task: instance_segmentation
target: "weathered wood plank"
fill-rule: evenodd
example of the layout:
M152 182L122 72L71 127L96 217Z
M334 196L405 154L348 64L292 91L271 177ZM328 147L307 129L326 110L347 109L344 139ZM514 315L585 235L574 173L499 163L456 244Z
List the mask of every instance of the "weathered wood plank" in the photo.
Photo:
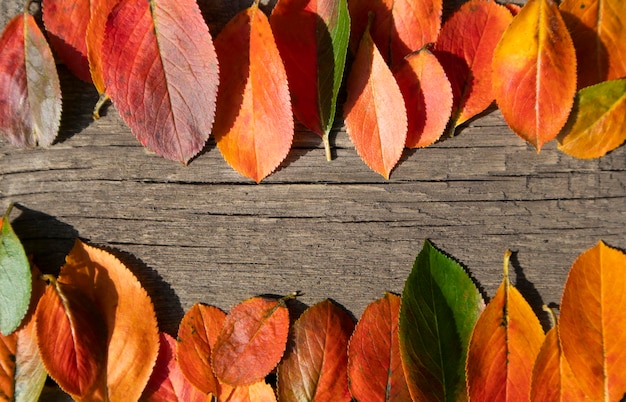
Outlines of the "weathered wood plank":
M77 81L62 69L64 107L61 140L48 149L17 150L0 140L0 207L5 208L11 201L21 204L14 214L16 229L39 263L48 268L57 268L76 235L110 248L132 265L156 299L162 326L172 332L184 310L198 300L227 309L240 300L261 293L283 294L301 289L303 303L311 304L330 296L359 316L364 306L387 290L399 292L425 237L465 264L488 295L492 295L501 279L502 256L506 247L518 251L514 263L523 292L536 305L559 301L568 268L578 254L601 239L615 246L625 248L624 229L626 222L626 152L624 147L599 160L579 161L558 152L552 142L539 154L511 133L496 110L484 115L462 130L458 136L422 150L407 151L388 181L370 171L357 155L346 134L340 128L334 140L336 159L326 163L320 140L310 133L298 132L297 141L286 163L260 185L252 184L228 167L213 144L186 168L145 152L111 106L102 119L92 122L90 113L97 96L91 86ZM17 0L2 1L0 11L0 25L19 9Z

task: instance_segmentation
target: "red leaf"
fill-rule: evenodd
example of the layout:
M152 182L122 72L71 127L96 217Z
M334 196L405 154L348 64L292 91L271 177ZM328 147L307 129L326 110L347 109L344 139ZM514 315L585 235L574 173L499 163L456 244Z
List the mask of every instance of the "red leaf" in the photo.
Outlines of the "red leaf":
M6 26L0 39L0 47L2 54L0 61L0 133L14 145L20 147L46 146L51 145L58 133L61 114L61 95L58 75L52 54L44 37L32 16L26 12L12 19Z
M187 380L180 368L176 356L176 341L170 336L164 333L160 333L160 345L158 357L152 374L142 397L142 401L153 402L170 402L174 401L189 402L203 401L212 402L212 395L206 394L193 386L193 384Z
M454 96L454 105L452 115L452 125L456 127L485 110L494 100L492 88L492 60L494 50L503 33L513 20L511 13L504 7L492 1L473 0L466 3L445 22L435 46L437 55L450 79Z
M285 158L290 150L294 131L294 125L286 73L267 18L258 7L258 0L249 8L241 12L230 21L220 33L215 42L216 49L221 64L229 67L222 72L220 83L214 134L218 146L227 163L241 174L258 182L274 171Z
M403 150L406 139L407 127L407 114L402 94L391 72L383 60L368 31L366 31L360 45L347 82L347 98L344 108L346 129L358 153L369 167L386 178L399 160Z
M375 15L370 29L371 37L379 49L385 61L393 67L397 66L407 54L422 48L429 43L435 42L440 31L443 6L443 0L352 0L348 2L352 22L351 35L351 51L356 52L367 25L370 12Z
M76 399L84 399L94 387L106 363L106 332L102 318L94 305L87 296L74 287L52 279L52 283L48 287L38 305L36 316L36 324L38 345L43 362L48 372L64 391L70 394Z
M539 151L543 144L555 138L568 119L573 103L576 87L576 59L573 45L558 8L554 0L529 0L504 33L494 52L493 65L493 90L498 104L507 123L516 134L530 143Z
M279 362L284 352L289 328L289 315L283 300L275 300L255 297L245 301L234 307L227 316L218 338L212 351L212 362L214 373L221 382L231 386L245 386L262 380Z
M515 16L521 11L522 8L523 7L514 3L507 3L503 5L509 10L512 15Z
M394 76L403 95L408 117L408 131L405 146L411 148L424 147L433 144L444 132L451 114L453 99L450 83L443 68L435 56L425 48L406 57Z
M181 370L191 383L204 392L217 394L218 389L218 383L213 373L211 365L211 351L214 346L226 318L226 314L216 307L199 304L195 304L184 316L179 326L177 349L178 362Z
M400 355L398 332L398 325L400 306L400 297L387 292L384 298L377 300L366 307L358 323L350 340L348 354L349 358L348 369L350 391L353 397L361 402L388 401L410 401L411 397L407 384Z
M215 103L217 92L218 66L210 34L195 0L157 0L149 1L123 0L115 8L108 20L103 47L103 66L107 91L125 121L142 144L152 151L165 158L186 163L202 150L210 134L215 112Z
M90 0L42 0L42 12L43 20L50 42L57 53L72 73L82 80L87 82L91 82L91 77L89 69L89 64L87 56L87 47L85 38L88 24L90 17Z
M329 300L325 300L307 309L294 324L292 337L293 343L278 369L278 399L282 401L330 401L339 402L352 400L348 389L348 378L347 374L348 358L347 351L349 339L354 328L354 324L350 316L342 309Z

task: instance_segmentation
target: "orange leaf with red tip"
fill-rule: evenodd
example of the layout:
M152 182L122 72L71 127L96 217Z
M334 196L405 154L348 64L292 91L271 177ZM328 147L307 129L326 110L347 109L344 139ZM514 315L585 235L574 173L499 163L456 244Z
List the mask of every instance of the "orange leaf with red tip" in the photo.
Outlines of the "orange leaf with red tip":
M289 314L283 300L268 299L260 297L254 297L243 302L232 308L225 320L224 324L212 350L212 364L215 375L223 383L232 386L246 386L264 379L279 362L285 350L289 328Z
M151 299L131 271L110 253L76 240L74 246L66 258L66 263L61 269L58 282L81 291L94 305L104 321L106 330L106 365L96 387L91 393L85 396L85 400L138 400L149 379L157 357L159 348L159 337L155 312Z
M492 1L473 0L466 3L445 22L435 45L436 53L451 82L454 96L454 105L452 115L452 126L456 127L485 110L494 100L494 95L492 89L492 63L493 53L500 38L513 19L511 13L504 7Z
M443 5L443 0L350 0L348 4L352 21L351 38L351 50L356 53L360 41L366 29L370 12L374 15L370 31L371 37L379 49L384 59L390 66L394 67L401 63L403 58L410 53L418 50L430 43L435 43L440 30Z
M51 51L42 33L31 15L25 12L11 20L6 26L0 38L0 47L2 55L0 59L0 133L14 145L19 147L50 146L58 134L61 114L61 96L59 80Z
M532 368L545 337L539 321L531 308L517 289L510 284L508 277L508 260L511 252L507 252L505 259L505 276L493 299L488 304L476 323L470 342L466 365L469 400L486 401L518 401L527 400L530 393Z
M578 61L578 89L582 88L608 80L612 80L626 77L626 3L622 0L563 0L560 5L560 9L573 41Z
M211 394L207 394L196 388L185 376L181 370L176 355L176 341L169 335L165 333L160 333L160 345L159 352L155 366L149 381L140 400L150 402L170 402L174 401L189 402L211 402L213 398Z
M493 65L493 89L496 100L508 125L519 136L530 143L539 151L545 143L555 138L568 119L572 106L576 89L576 57L572 41L558 8L554 0L529 0L504 33L494 52Z
M122 117L142 144L150 150L165 158L185 163L202 150L210 134L215 113L218 78L218 65L210 34L195 0L154 0L150 1L122 0L114 9L107 22L105 38L102 46L104 75L106 90Z
M563 355L558 333L558 326L555 326L547 333L543 344L537 357L533 368L530 399L532 402L571 401L582 401L586 399L577 382L566 359Z
M452 109L453 97L450 82L443 68L435 56L427 48L406 57L394 75L398 85L403 95L408 117L408 130L405 145L410 148L424 147L432 144L441 137L448 123Z
M350 340L348 354L349 358L348 365L349 386L352 396L361 402L388 401L410 401L411 397L406 381L400 355L398 336L398 320L400 308L400 297L387 292L384 297L367 306L358 323Z
M258 0L249 8L236 15L224 28L215 40L215 46L221 65L228 66L222 73L220 80L214 135L218 146L225 160L241 174L258 182L274 171L286 157L291 147L294 131L294 125L286 73L267 18L258 7Z
M191 383L204 392L218 394L218 383L213 373L211 365L211 351L216 342L225 320L226 314L216 307L196 304L190 308L181 321L178 332L177 355L179 365L181 370Z
M371 169L389 179L390 172L399 160L405 145L407 133L407 113L402 93L393 75L386 64L371 37L366 29L349 75L347 85L347 98L344 108L344 116L346 129L358 153L363 160Z
M342 309L329 300L325 300L307 309L294 324L292 336L292 346L287 352L278 369L278 399L282 401L332 401L337 402L350 401L351 397L349 392L347 371L348 363L348 356L347 351L349 339L354 329L354 324L351 317Z
M92 301L76 287L51 279L51 283L46 290L38 305L36 316L37 341L43 362L49 374L59 385L63 390L79 400L85 398L97 385L97 381L106 365L106 332L102 318Z
M91 82L91 77L87 55L86 33L88 24L90 17L90 0L42 0L42 14L43 20L51 45L72 73L82 80L87 82Z
M601 242L580 255L574 263L569 273L563 293L561 304L559 333L564 357L568 362L584 393L592 400L620 400L626 392L626 333L623 328L626 321L626 254Z
M271 386L263 381L260 381L247 386L230 387L222 384L219 396L219 402L276 402L276 396Z
M102 50L105 34L106 25L108 17L115 7L121 0L89 0L90 14L90 18L86 28L85 39L90 73L93 83L100 95L105 94L106 88L104 77L102 54Z

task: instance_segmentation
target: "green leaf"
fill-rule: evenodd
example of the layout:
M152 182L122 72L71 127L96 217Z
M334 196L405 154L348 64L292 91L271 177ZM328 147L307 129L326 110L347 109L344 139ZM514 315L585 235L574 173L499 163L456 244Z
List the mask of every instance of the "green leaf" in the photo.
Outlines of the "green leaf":
M399 334L402 363L413 400L446 401L455 401L466 394L465 385L465 363L468 345L474 325L484 307L484 300L473 282L464 269L456 262L442 253L426 240L423 248L417 257L402 294L402 302L399 320Z
M8 217L12 208L10 206L2 219L2 225L0 233L0 331L3 335L7 335L13 332L19 326L27 311L29 306L32 287L32 283L30 265L22 245L11 226Z

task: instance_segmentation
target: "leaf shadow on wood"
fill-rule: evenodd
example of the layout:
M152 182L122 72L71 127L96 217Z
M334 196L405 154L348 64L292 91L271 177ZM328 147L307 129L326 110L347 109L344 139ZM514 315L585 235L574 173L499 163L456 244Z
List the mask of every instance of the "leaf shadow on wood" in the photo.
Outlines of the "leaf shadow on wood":
M69 139L89 126L93 121L93 108L97 103L99 96L94 86L79 79L71 74L65 66L58 66L58 70L61 87L63 105L59 133L55 141L55 144L61 143ZM106 116L108 107L104 106L101 110L101 116Z
M515 272L516 276L515 286L529 304L542 325L544 332L547 332L552 326L550 318L547 313L543 309L544 303L542 298L535 286L533 282L529 281L525 275L524 271L519 262L516 251L513 251L509 261Z
M21 204L15 204L15 209L20 211L20 215L12 221L12 225L15 231L23 245L27 254L33 258L33 263L45 274L58 274L61 267L65 262L65 258L72 248L79 232L72 226L62 222L55 217L39 211L33 210Z
M115 248L99 246L118 258L137 278L148 294L153 303L160 332L165 332L176 338L178 331L178 326L184 315L184 310L178 296L170 285L159 275L157 271L151 268L143 261L130 253Z

